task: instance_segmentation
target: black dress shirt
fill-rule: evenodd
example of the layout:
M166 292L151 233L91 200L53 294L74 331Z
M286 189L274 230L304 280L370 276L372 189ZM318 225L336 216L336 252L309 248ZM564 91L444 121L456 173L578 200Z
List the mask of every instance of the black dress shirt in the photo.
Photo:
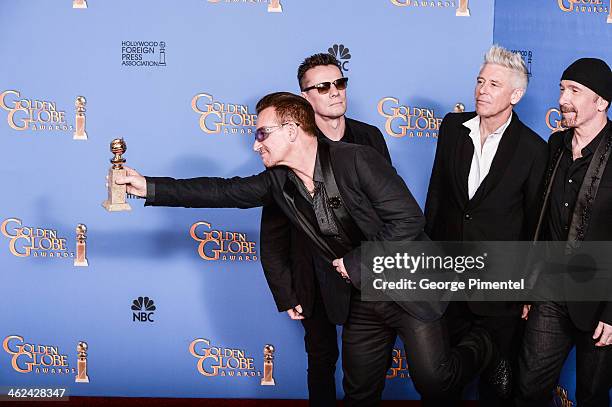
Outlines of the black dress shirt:
M332 247L340 245L344 251L352 249L352 244L341 227L328 203L329 199L325 186L318 151L317 153L313 178L315 187L313 196L311 195L299 177L292 171L288 171L288 178L295 186L299 193L295 200L297 209L319 229L324 238Z
M574 209L581 186L589 165L600 142L603 136L608 131L609 123L590 143L581 150L582 157L573 161L572 146L573 132L568 132L564 136L562 146L563 156L561 160L552 184L550 199L550 208L548 220L548 230L547 239L554 241L563 241L567 240L568 232L572 219Z

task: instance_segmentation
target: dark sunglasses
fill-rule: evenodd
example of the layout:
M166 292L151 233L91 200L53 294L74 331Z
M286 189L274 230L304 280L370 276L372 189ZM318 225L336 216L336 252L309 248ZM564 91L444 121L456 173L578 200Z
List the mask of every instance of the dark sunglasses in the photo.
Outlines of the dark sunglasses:
M343 77L331 82L322 82L312 86L302 89L303 92L305 92L316 88L319 94L326 94L330 91L332 83L336 88L338 90L342 90L346 89L348 81L348 77Z
M270 134L288 124L292 123L299 127L299 123L291 122L286 122L276 126L267 126L261 127L255 130L254 136L256 141L261 142L262 142L267 139Z

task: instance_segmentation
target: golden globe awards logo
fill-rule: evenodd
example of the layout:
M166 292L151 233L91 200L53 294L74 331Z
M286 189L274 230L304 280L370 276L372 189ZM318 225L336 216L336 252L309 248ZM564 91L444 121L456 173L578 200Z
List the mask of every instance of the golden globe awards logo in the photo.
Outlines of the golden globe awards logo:
M410 378L409 370L407 365L405 351L402 349L394 348L392 354L392 363L390 368L387 373L386 378L389 379L394 379L399 378L401 379L406 378Z
M385 97L379 101L377 108L380 115L386 119L385 124L385 130L388 135L394 137L401 138L405 137L414 138L437 139L438 133L442 118L435 116L434 109L423 107L412 107L400 104L399 99L392 97Z
M567 13L578 13L585 14L583 13L607 14L607 23L612 23L612 0L557 0L560 10Z
M189 346L189 353L197 359L197 368L199 373L207 377L215 377L219 376L224 377L262 377L262 370L257 370L254 365L254 358L248 356L245 350L218 346L213 345L209 339L199 338L192 341Z
M66 238L59 236L57 230L38 227L23 226L22 221L16 218L7 218L0 225L0 231L5 237L9 239L9 249L10 253L17 257L66 258L74 258L74 252L69 251L66 246Z
M561 112L558 108L550 108L547 112L545 117L545 121L548 128L553 132L565 129L562 127L561 122L562 117Z
M398 7L423 8L451 8L455 9L455 16L470 17L470 11L468 6L469 0L436 1L430 0L390 0L391 4Z
M204 133L211 134L252 134L254 126L256 125L257 115L249 112L248 106L239 104L222 102L214 99L212 95L205 93L199 93L192 98L191 106L195 113L200 115L199 122L199 126Z
M201 258L208 261L212 261L219 260L223 261L227 260L232 261L257 261L256 242L247 240L247 235L243 233L217 230L213 230L210 223L200 221L193 224L190 229L190 236L198 242L198 253Z
M16 335L10 335L3 339L2 346L4 351L10 355L12 368L17 372L21 373L50 374L54 374L59 375L76 373L76 369L69 366L67 355L61 353L57 346L44 345L31 343L26 342L23 337Z
M7 113L7 123L12 129L20 131L28 130L39 131L74 131L74 125L66 123L66 116L65 111L58 109L56 102L26 98L22 98L21 92L13 90L7 90L0 93L0 108L4 109Z

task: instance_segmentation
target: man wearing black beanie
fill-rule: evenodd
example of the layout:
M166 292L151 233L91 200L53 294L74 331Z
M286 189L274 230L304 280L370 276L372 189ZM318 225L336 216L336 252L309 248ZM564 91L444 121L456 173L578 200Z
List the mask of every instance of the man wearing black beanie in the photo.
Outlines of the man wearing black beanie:
M602 60L593 58L582 58L571 64L561 77L559 102L564 130L551 135L549 141L549 169L545 187L544 201L536 231L535 240L564 241L567 253L578 247L581 241L612 241L612 162L609 158L612 151L612 123L607 116L612 96L612 73L609 66ZM548 406L565 360L572 347L576 345L576 397L579 406L609 406L609 392L612 385L612 302L580 302L558 301L534 304L530 309L520 359L518 406Z

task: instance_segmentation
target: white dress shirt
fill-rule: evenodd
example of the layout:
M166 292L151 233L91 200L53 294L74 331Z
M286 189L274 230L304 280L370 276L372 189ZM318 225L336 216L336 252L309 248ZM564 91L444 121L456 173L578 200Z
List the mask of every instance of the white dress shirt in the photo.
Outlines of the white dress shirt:
M480 117L477 115L473 118L463 123L463 125L470 129L470 134L474 147L474 153L472 159L468 180L468 197L471 200L484 179L489 173L491 166L504 132L509 125L512 118L512 112L509 119L493 133L487 136L484 143L481 148Z

